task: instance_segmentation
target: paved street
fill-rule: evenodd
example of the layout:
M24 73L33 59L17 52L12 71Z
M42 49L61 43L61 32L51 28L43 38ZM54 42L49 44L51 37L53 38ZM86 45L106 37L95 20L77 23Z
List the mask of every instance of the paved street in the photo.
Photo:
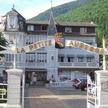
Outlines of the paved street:
M38 88L29 88L25 89L25 108L86 108L86 92L83 92L79 90L74 90L70 88L68 89L62 89L64 90L60 89L62 90L58 89L50 89L44 88L40 87L42 88L36 87Z

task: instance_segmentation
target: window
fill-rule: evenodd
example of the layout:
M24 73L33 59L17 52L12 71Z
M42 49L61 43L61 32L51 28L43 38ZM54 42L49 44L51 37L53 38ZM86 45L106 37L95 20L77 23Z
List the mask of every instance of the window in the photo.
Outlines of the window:
M95 57L87 57L87 62L93 62L94 58Z
M95 33L95 27L87 27L87 33Z
M78 57L78 62L83 62L84 61L84 57Z
M71 33L72 32L72 28L70 27L65 27L65 32L67 33Z
M32 25L28 25L27 28L28 31L34 31L34 26Z
M88 44L92 45L94 43L92 42L85 42Z
M35 53L27 53L26 56L26 62L35 62Z
M83 27L80 28L80 33L84 34L85 33L87 32L87 28Z
M74 61L74 57L68 57L68 62L73 62Z
M39 25L35 25L34 28L34 30L39 31L41 30L41 26Z
M7 18L8 21L7 22L8 28L11 29L15 29L17 25L17 17L13 15L9 15Z
M15 24L14 20L14 16L10 16L10 28L14 28L14 24Z
M80 27L72 27L72 32L75 33L80 33Z
M47 30L47 26L43 25L42 28L42 30Z
M47 53L37 53L37 62L41 63L39 62L43 63L46 63L47 61Z
M64 62L64 57L62 56L58 58L58 62Z

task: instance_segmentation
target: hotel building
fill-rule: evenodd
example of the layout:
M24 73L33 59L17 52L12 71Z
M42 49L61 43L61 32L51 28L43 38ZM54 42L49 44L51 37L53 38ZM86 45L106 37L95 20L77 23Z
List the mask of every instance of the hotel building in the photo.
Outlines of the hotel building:
M31 80L33 75L35 74L37 78L37 81L43 81L50 80L52 77L56 80L74 79L75 78L85 77L86 73L94 73L95 69L99 69L99 55L95 53L84 50L79 48L71 47L66 47L62 49L58 49L53 46L47 46L32 52L26 53L20 53L16 54L16 67L24 70L25 72L26 80L30 79ZM14 9L10 10L5 16L5 19L3 23L5 25L3 33L5 38L6 38L10 46L14 45L18 48L20 48L39 41L43 40L54 39L54 34L57 32L62 32L63 36L65 40L75 40L83 42L89 44L93 46L97 46L96 39L96 34L95 30L96 26L94 23L80 22L56 22L54 21L52 11L51 12L50 19L47 23L47 21L33 21L27 20L19 13ZM5 69L13 68L14 54L9 53L11 54L5 54L6 59L5 60ZM52 28L54 32L53 34L52 32L50 33L51 28Z

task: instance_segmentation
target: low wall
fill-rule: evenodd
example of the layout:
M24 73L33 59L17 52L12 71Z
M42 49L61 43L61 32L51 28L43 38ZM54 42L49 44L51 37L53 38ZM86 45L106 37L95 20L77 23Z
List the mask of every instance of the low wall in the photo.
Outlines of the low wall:
M52 87L73 87L73 86L72 82L50 82L49 86Z

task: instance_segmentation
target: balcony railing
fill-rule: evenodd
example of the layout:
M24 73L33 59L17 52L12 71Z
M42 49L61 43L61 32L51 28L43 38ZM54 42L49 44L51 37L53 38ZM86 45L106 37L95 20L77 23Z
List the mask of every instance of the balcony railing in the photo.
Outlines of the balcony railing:
M71 68L69 67L74 68L98 68L99 66L100 65L96 62L59 62L58 65L60 67L64 67Z
M24 62L26 63L22 62L24 63L20 62L16 62L16 67L19 68L44 68L48 65L46 63L40 62L39 63L33 62ZM6 62L5 65L6 68L13 68L13 62Z
M58 62L58 67L72 68L99 68L99 63L95 62ZM47 68L47 63L43 62L24 62L26 63L17 62L16 65L17 68ZM13 63L11 62L6 62L5 65L6 68L12 68L13 67Z

